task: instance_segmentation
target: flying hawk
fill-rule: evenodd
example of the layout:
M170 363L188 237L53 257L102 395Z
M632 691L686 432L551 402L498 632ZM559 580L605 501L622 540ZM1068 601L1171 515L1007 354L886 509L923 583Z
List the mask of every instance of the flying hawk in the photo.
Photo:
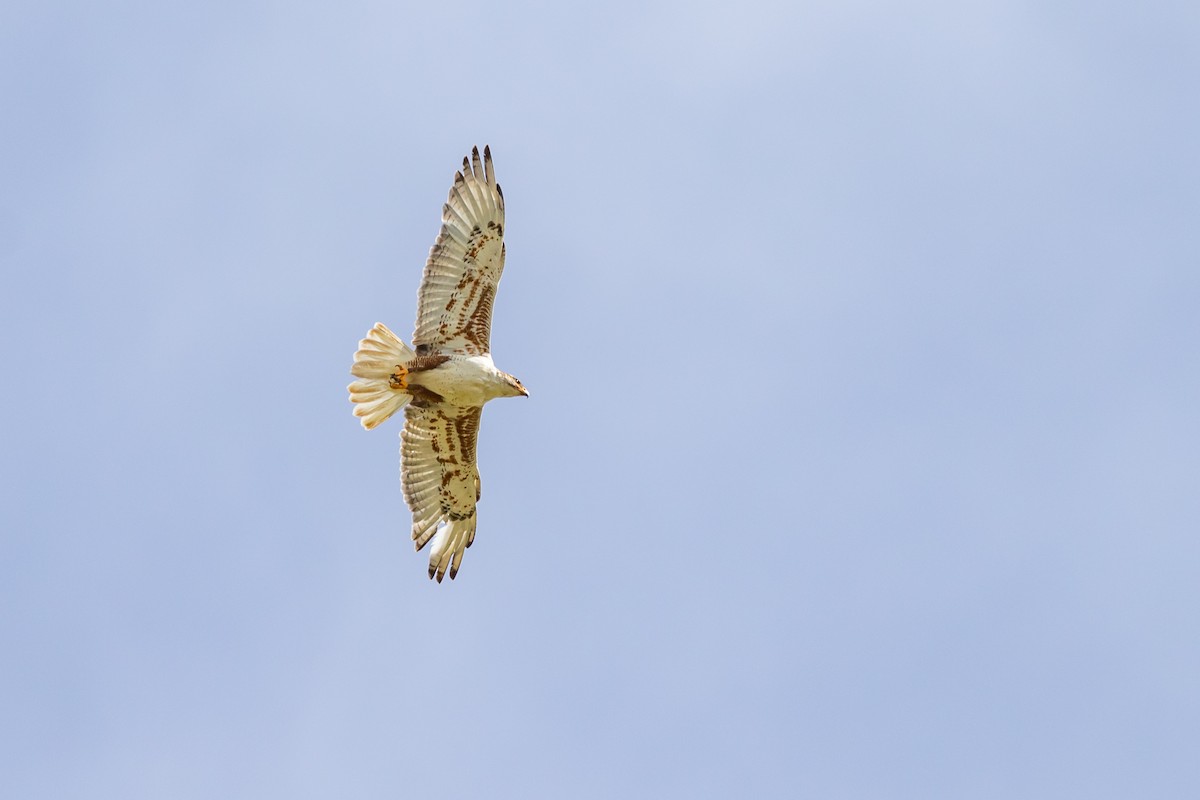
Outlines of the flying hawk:
M406 420L401 436L401 477L404 497L413 514L412 537L418 552L433 538L428 574L440 583L447 571L455 579L466 548L472 544L476 531L476 504L481 494L476 459L476 443L483 404L497 397L529 396L520 380L495 368L489 346L493 302L505 261L503 194L495 179L490 149L485 147L482 161L477 147L463 161L442 211L442 228L428 256L418 296L418 312L411 350L382 323L377 323L359 343L351 373L359 379L348 386L354 414L370 430L404 407Z

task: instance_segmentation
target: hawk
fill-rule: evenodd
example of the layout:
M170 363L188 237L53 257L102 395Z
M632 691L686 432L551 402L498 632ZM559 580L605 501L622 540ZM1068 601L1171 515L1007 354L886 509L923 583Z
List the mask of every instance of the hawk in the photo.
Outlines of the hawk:
M428 257L418 295L417 319L411 348L380 322L360 342L350 373L359 379L348 386L354 414L366 429L373 429L403 408L406 420L401 436L401 478L403 494L413 516L412 536L417 552L433 539L428 574L440 583L448 570L452 580L456 577L466 548L472 545L476 531L476 504L480 497L480 481L476 463L476 447L482 407L493 398L529 395L520 380L496 368L489 350L493 301L505 262L503 194L495 178L490 148L485 147L482 160L477 147L463 163L442 209L442 227Z

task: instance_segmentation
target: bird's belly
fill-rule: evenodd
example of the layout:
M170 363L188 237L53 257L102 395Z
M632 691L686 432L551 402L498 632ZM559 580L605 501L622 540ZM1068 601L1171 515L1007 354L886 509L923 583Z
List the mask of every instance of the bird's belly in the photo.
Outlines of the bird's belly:
M419 384L441 396L448 403L462 407L481 406L487 401L496 397L494 380L489 369L475 357L453 359L433 369L414 376Z

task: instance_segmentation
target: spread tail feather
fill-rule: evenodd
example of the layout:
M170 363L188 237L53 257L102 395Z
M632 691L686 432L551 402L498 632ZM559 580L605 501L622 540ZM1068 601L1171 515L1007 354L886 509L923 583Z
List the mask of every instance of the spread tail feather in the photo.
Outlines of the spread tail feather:
M363 428L372 429L393 415L412 399L412 395L405 391L407 371L405 366L416 354L382 323L377 323L359 343L359 348L355 354L351 374L361 379L353 382L348 387L350 401L355 404L353 414L361 418Z

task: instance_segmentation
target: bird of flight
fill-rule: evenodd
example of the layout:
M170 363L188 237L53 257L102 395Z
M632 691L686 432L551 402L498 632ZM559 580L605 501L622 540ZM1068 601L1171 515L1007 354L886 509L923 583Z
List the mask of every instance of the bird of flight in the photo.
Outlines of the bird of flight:
M483 404L498 397L529 396L520 380L495 368L490 351L490 332L493 301L505 262L503 194L495 178L490 149L485 146L482 162L478 148L473 148L470 160L465 157L442 211L442 228L428 256L418 295L417 319L411 349L380 322L360 342L350 373L359 379L348 386L354 414L370 430L404 408L406 420L401 436L401 479L404 497L413 514L412 538L418 551L433 539L428 574L440 583L448 570L451 579L456 578L466 548L472 544L476 531L476 504L480 496L480 481L476 463L476 443Z

